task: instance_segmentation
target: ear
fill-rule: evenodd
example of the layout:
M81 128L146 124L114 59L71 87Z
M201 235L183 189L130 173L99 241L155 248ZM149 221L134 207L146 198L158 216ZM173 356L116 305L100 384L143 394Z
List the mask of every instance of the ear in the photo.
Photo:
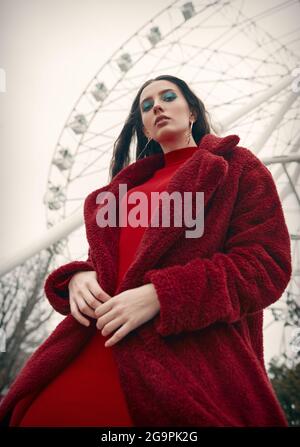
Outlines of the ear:
M197 114L196 113L191 111L190 114L190 121L191 119L194 123L197 119Z
M150 136L147 130L143 127L142 128L143 132L147 138L150 138Z

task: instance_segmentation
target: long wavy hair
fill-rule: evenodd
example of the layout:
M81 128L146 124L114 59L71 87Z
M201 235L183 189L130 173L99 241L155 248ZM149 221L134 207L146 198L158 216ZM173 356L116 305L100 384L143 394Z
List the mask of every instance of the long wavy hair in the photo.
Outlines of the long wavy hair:
M130 112L120 133L114 144L112 157L109 169L109 182L124 168L130 164L130 147L132 139L136 138L135 161L136 161L148 141L143 131L143 123L139 105L141 93L145 87L154 81L161 80L167 80L177 85L185 98L189 106L191 112L194 112L197 118L193 125L192 131L192 135L197 145L205 134L211 133L211 129L218 134L211 123L211 118L203 103L182 79L176 77L171 75L160 75L153 79L147 80L140 88L131 106ZM143 154L140 158L144 158L148 156L164 152L158 142L152 139L149 143Z

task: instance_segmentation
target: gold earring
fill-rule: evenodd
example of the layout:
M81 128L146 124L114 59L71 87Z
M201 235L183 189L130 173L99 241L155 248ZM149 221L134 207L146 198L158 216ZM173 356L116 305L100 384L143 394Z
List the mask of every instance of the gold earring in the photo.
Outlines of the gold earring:
M152 139L151 137L147 137L148 139L147 143L146 144L140 153L136 160L138 160L143 152L144 152L148 145Z
M189 125L188 138L187 145L189 145L191 136L192 136L192 129L194 122L192 121L190 122L189 120L190 127Z

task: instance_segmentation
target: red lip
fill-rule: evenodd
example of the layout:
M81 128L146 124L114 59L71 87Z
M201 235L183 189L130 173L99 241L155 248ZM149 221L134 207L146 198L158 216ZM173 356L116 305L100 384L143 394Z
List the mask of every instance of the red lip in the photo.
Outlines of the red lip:
M168 119L170 118L164 115L161 115L159 116L155 119L155 125L163 119Z

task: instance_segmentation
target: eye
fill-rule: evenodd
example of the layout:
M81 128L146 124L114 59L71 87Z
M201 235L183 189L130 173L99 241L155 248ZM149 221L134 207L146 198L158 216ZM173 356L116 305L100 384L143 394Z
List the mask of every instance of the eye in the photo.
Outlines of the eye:
M153 101L151 100L148 100L144 101L144 102L142 106L143 111L148 111L149 109L149 105L150 107L153 103Z
M171 101L177 97L175 96L177 96L175 92L168 92L163 95L166 100L168 101L172 100Z
M165 93L162 96L164 100L168 102L174 100L177 96L175 92L170 91ZM153 104L153 100L147 100L143 102L142 109L145 112L149 110Z

